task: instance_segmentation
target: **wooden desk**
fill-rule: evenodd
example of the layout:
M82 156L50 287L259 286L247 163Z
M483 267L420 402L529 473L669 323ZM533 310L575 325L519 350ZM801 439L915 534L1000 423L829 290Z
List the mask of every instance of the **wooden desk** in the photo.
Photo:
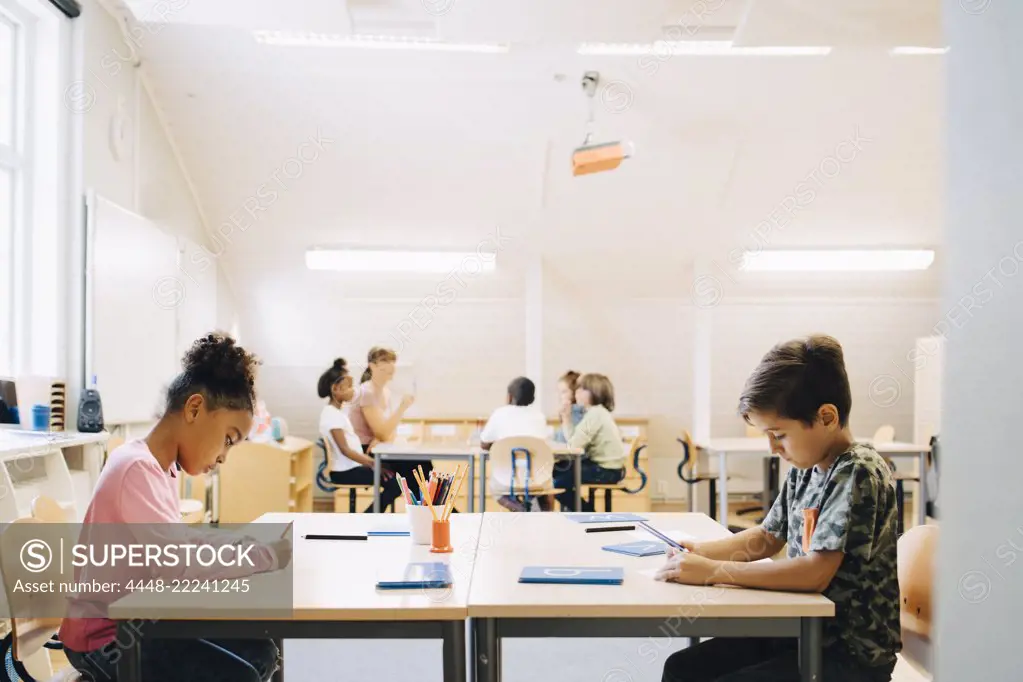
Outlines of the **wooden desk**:
M728 455L743 456L755 455L765 458L775 456L771 452L767 437L744 437L742 438L713 438L701 443L696 443L697 448L704 450L710 455L718 457L718 518L721 524L727 526L728 512L727 467ZM873 445L879 454L886 457L912 457L917 459L919 470L919 481L917 481L917 494L920 499L916 505L917 524L922 525L926 523L926 460L930 450L929 445L921 445L901 442L873 443L871 438L858 438L857 442Z
M488 514L484 514L468 609L477 648L474 657L478 682L496 682L501 679L501 639L511 637L602 637L651 638L703 636L738 637L799 637L803 681L820 680L822 619L834 616L834 603L821 595L750 590L725 586L700 587L658 582L640 571L651 571L664 564L664 556L636 558L600 550L603 545L633 541L627 533L585 533L585 527L558 514ZM524 566L624 566L626 576L622 586L576 586L521 584L517 580ZM701 540L725 537L729 532L704 514L644 514L659 530L682 530Z
M287 612L269 609L263 613L232 598L212 600L204 594L133 594L110 606L110 617L119 621L119 641L132 643L119 664L118 679L125 682L141 681L139 639L133 632L131 619L144 620L145 634L152 637L179 637L242 638L246 637L368 639L443 639L444 682L465 682L465 622L482 515L460 514L451 516L453 554L431 554L428 546L412 545L410 537L372 537L365 541L322 541L302 539L304 534L363 534L374 528L394 524L396 516L364 514L265 514L256 523L294 524L295 549L291 569L249 578L253 586L268 590L274 580L290 579L293 605ZM379 591L375 586L382 570L420 561L444 561L449 563L455 581L448 590L407 590ZM238 610L231 608L238 601Z

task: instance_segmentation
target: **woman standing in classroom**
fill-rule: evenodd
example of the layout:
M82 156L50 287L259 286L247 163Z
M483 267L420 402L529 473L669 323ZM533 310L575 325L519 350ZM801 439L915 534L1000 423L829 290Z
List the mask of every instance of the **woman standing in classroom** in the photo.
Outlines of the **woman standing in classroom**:
M365 452L370 452L370 444L374 442L393 442L397 429L407 411L414 401L414 396L404 395L396 406L389 387L396 370L397 355L392 349L374 346L367 355L367 365L350 407L350 419ZM411 472L420 465L426 478L432 470L432 463L406 460L386 460L389 469L412 481L416 480Z

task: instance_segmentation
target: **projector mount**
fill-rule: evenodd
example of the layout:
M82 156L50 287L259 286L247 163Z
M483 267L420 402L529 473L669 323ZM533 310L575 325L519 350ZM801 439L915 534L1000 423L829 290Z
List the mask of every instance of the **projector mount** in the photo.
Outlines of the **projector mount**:
M593 107L593 101L599 83L600 75L598 71L586 71L583 75L581 85L584 92L589 99L589 116L587 124L587 132L582 146L585 146L589 144L592 137L592 127L594 122Z

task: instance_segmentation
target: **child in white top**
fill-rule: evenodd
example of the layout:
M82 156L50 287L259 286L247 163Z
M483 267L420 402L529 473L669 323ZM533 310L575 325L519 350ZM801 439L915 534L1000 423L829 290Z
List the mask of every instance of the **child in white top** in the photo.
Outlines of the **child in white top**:
M354 428L344 405L351 400L355 393L351 376L348 372L345 360L339 357L328 370L321 375L318 384L318 396L330 399L321 412L319 430L329 454L331 482L340 485L372 485L374 459L363 451L361 441ZM392 470L381 467L381 507L387 509L402 493ZM370 504L365 513L371 512L374 505Z
M527 377L517 377L508 386L508 404L496 409L489 418L480 435L481 447L488 450L494 442L503 438L523 436L530 436L542 439L547 438L547 422L542 412L533 405L535 397L535 384Z

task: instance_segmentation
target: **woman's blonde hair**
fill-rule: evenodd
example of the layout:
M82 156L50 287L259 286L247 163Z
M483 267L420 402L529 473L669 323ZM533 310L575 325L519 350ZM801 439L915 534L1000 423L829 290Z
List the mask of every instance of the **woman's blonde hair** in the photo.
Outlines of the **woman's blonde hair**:
M604 375L595 373L588 373L581 376L577 383L577 387L585 390L589 392L591 396L591 403L594 405L602 405L610 412L614 410L614 388L609 378Z
M383 347L375 346L370 349L367 355L367 365L362 375L360 383L364 383L368 381L372 378L372 373L370 363L381 362L397 362L397 355L393 350Z

